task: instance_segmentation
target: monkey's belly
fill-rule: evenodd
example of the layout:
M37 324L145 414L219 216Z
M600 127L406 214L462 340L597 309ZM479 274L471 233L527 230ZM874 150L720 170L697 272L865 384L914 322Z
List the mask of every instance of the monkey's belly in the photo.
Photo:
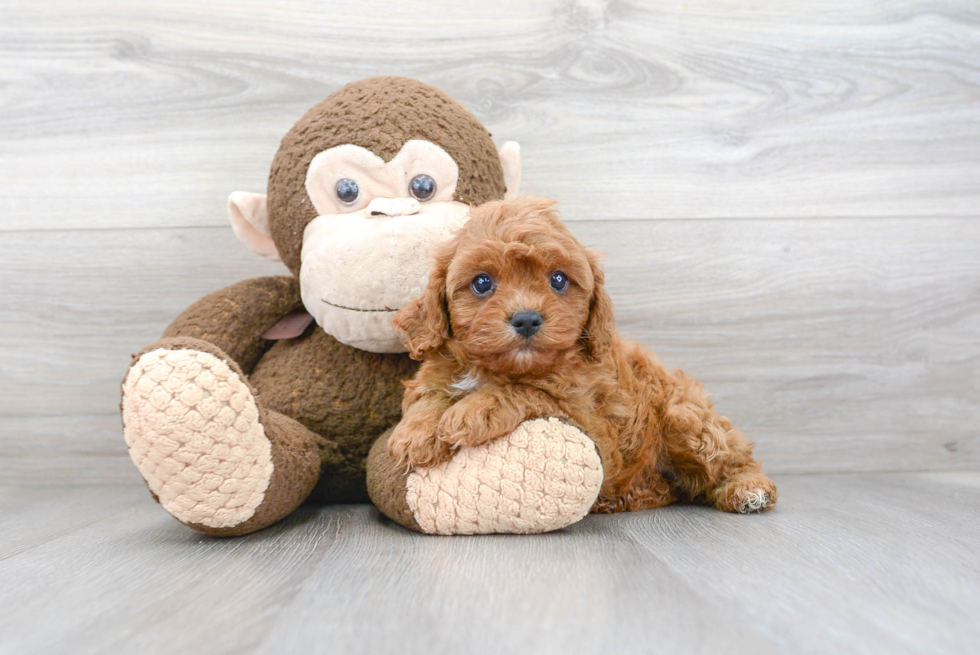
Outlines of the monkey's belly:
M354 502L366 500L364 465L369 449L377 437L397 423L401 416L402 380L411 379L419 365L404 354L378 354L356 349L340 343L314 325L309 332L297 338L279 341L262 357L249 378L258 391L260 405L288 416L325 438L321 448L324 476L315 494L319 499L337 502Z

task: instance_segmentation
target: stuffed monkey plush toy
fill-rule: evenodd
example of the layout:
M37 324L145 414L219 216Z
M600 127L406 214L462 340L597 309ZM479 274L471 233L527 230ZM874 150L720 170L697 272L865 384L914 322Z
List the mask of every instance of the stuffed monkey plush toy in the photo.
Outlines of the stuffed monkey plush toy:
M511 434L481 448L460 450L447 465L410 473L397 467L387 455L386 436L399 419L403 385L418 370L390 323L395 312L425 290L430 248L449 239L468 217L469 206L516 195L520 180L520 157L516 142L496 150L488 132L470 112L439 90L411 79L383 77L348 84L308 111L285 136L271 166L267 195L235 192L228 201L233 233L254 252L284 263L293 276L250 279L211 294L186 309L157 341L136 355L122 383L123 432L130 454L155 499L179 522L209 535L246 535L285 518L308 498L327 503L365 502L369 496L388 517L411 529L432 533L542 532L567 526L589 513L602 481L601 464L593 442L578 429L555 418L527 421Z

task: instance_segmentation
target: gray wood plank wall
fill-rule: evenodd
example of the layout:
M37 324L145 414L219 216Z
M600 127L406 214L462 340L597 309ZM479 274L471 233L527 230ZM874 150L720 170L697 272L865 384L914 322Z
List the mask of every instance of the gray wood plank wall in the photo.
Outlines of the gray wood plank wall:
M522 143L525 190L560 199L565 217L583 240L606 252L609 283L624 334L645 341L667 361L704 380L720 408L758 442L758 453L772 472L976 469L980 458L980 6L972 0L717 2L394 2L130 2L7 1L0 8L0 469L4 481L39 483L135 480L118 428L118 384L131 353L150 342L181 309L203 294L237 280L284 270L248 254L227 228L224 205L231 190L261 191L279 139L305 109L346 82L379 73L413 76L441 87L474 111L497 138Z

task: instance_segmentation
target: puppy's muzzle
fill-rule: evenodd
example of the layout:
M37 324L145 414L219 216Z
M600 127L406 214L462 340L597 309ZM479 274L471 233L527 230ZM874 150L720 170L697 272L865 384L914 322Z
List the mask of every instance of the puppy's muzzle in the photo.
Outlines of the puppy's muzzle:
M544 320L538 311L523 309L514 313L511 317L510 322L516 332L526 339L530 339L540 328Z

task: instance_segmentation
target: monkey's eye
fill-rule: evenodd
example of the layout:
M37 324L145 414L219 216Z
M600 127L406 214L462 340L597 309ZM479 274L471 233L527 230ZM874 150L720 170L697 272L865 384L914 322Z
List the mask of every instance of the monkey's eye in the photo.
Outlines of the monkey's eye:
M353 205L359 199L359 187L353 179L345 178L338 181L335 186L337 197L340 202L346 205Z
M557 292L560 293L564 292L568 286L568 278L564 272L560 271L555 271L551 276L549 284L552 289Z
M420 174L413 177L409 184L409 191L411 196L422 202L429 200L434 196L436 189L436 184L434 179L430 176L426 174Z
M484 296L490 293L494 287L492 278L488 275L484 273L481 273L474 278L471 284L471 287L474 293L479 296Z

